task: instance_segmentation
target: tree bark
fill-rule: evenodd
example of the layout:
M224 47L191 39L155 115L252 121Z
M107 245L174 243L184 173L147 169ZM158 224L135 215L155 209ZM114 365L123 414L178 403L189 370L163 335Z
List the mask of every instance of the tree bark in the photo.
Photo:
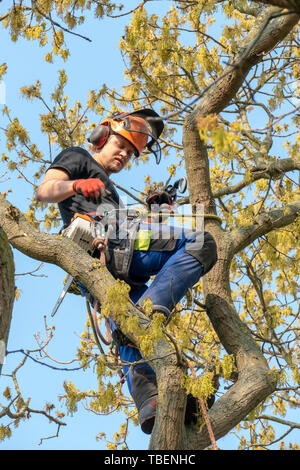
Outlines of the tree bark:
M0 375L2 370L2 366L4 361L4 355L6 348L9 332L11 320L13 306L15 295L14 272L14 264L13 255L6 235L1 226L0 227L0 293L1 291L0 300Z
M158 342L154 347L154 352L153 356L160 359L149 362L156 373L158 388L158 411L155 422L149 445L149 450L180 450L184 448L185 444L185 430L184 423L186 399L186 393L182 385L183 378L186 372L186 365L177 357L173 347L164 340Z

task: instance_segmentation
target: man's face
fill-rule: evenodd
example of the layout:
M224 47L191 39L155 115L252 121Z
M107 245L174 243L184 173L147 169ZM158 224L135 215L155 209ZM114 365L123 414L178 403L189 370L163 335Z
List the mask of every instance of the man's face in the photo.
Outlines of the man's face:
M132 144L121 136L117 135L111 135L106 143L103 147L94 157L103 167L107 173L109 175L113 173L117 173L123 169L134 153L134 148Z

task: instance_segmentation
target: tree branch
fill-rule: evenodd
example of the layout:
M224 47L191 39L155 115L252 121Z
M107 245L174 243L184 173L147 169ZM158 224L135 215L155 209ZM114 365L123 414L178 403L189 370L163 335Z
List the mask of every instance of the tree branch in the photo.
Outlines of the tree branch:
M233 243L232 247L232 251L234 254L243 249L259 237L266 234L275 229L287 226L288 225L295 221L300 214L300 203L299 201L292 204L288 204L285 208L271 211L267 213L263 213L258 217L254 221L251 225L245 226L233 231L232 236Z
M282 175L287 172L296 170L300 170L300 157L294 160L290 158L276 160L269 163L266 161L260 161L250 170L251 174L250 178L245 177L244 179L232 186L226 186L213 192L213 197L216 198L236 193L248 186L254 182L263 179L276 179Z
M0 224L0 293L1 291L0 300L0 373L1 375L2 365L4 357L9 332L12 312L15 295L14 274L14 264L13 255L7 237Z
M292 428L300 429L300 424L295 422L283 419L282 418L269 415L261 415L257 416L257 419L261 419L273 421L280 424L288 426Z
M269 7L264 10L262 14L258 16L251 31L242 43L239 51L225 69L223 74L214 82L206 92L200 102L188 116L183 131L183 141L187 173L190 189L190 200L192 204L203 203L205 213L216 213L209 178L209 162L207 156L207 150L200 139L197 121L199 117L221 112L230 102L237 92L251 68L260 62L261 58L281 41L297 23L300 18L298 14L290 13L283 16L275 7ZM202 186L199 193L199 181Z

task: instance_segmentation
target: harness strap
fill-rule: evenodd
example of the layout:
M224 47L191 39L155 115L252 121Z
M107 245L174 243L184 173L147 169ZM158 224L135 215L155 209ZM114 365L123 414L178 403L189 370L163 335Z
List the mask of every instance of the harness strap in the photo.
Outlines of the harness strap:
M102 342L106 345L111 345L112 341L110 330L108 327L108 322L106 318L105 321L107 329L108 336L108 340L107 341L101 333L98 325L97 316L97 311L99 305L97 301L93 309L92 316L94 325L98 336Z

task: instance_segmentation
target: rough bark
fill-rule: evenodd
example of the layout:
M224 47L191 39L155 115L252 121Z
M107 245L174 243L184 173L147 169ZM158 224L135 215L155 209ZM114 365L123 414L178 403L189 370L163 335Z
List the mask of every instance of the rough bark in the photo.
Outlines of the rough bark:
M14 263L12 251L9 245L7 237L0 225L0 303L0 375L4 359L4 354L7 343L11 320L13 305L15 296L14 275Z
M154 450L176 450L183 449L185 445L185 431L184 422L186 398L186 393L182 385L182 381L186 370L186 365L177 357L173 347L164 341L160 341L155 346L154 356L162 359L150 362L156 373L158 385L158 406L159 412L155 421L155 425L151 437L149 445L149 449Z

